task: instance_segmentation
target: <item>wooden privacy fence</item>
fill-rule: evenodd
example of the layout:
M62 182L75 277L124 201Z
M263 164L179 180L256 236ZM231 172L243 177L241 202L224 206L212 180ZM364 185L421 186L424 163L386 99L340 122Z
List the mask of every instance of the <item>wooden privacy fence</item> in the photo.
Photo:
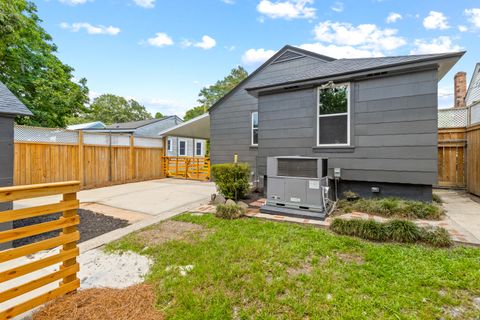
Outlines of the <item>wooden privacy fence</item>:
M188 179L206 181L210 179L210 159L206 157L174 157L164 156L163 160L165 175L168 177Z
M438 130L438 186L443 187L447 187L464 188L466 185L466 167L465 163L466 159L467 144L466 129L464 128L447 128Z
M129 134L107 133L97 133L56 129L15 126L14 174L14 185L20 185L75 180L79 180L82 188L91 188L144 180L164 178L162 161L163 151L163 142L161 138L135 137Z
M467 190L475 195L480 196L480 123L478 123L467 127L466 132L467 130L467 170L468 174L467 179Z
M80 237L77 227L79 220L76 209L80 206L75 194L80 190L80 183L76 181L67 182L9 187L0 188L0 202L7 202L24 199L62 194L63 198L61 202L0 212L0 223L9 223L16 220L41 216L59 212L64 212L59 219L0 232L0 243L10 242L19 239L56 230L62 230L58 236L18 247L0 251L0 263L10 262L10 269L0 271L0 282L2 289L0 293L0 304L8 305L5 310L0 310L0 319L9 319L69 292L76 290L80 286L80 282L76 275L79 270L79 265L76 260L79 250L76 244ZM45 250L55 248L61 246L59 252L30 262L20 259L24 257ZM32 277L21 284L8 285L7 281L29 274L42 269L43 275ZM21 296L42 287L54 285L53 289L48 288L32 297ZM57 270L49 273L44 269L57 264L61 264Z

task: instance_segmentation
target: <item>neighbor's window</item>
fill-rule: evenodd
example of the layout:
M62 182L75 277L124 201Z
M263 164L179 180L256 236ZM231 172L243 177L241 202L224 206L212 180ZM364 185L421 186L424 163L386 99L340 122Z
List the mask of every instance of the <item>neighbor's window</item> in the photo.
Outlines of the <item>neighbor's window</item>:
M197 156L201 156L202 154L202 142L196 142L196 154Z
M349 114L349 84L340 84L338 85L333 85L330 87L322 87L318 88L318 104L317 108L318 118L317 145L320 146L328 146L349 145L350 141Z
M187 146L187 141L185 140L179 140L178 152L179 156L186 156Z
M253 112L251 115L251 144L254 145L258 145L258 112Z
M167 142L167 150L169 151L173 151L172 139L168 139Z

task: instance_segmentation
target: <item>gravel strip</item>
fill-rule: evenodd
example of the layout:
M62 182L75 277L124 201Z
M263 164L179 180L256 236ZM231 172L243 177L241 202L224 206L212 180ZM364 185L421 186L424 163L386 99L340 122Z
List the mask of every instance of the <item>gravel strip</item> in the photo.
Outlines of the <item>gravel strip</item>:
M78 209L78 213L80 217L80 224L78 228L80 232L80 238L79 243L93 238L116 229L122 228L128 226L129 222L126 220L119 219L96 213L92 211L83 209ZM60 217L60 213L55 213L55 214L19 220L14 221L13 225L14 229L22 227L55 220ZM58 230L20 239L13 241L13 247L17 247L47 239L53 237L58 236L60 231Z

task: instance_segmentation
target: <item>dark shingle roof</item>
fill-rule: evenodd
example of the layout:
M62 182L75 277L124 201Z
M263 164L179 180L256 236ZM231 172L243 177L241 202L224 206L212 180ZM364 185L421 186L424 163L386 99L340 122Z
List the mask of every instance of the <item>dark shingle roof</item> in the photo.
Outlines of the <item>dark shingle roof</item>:
M161 118L149 119L137 121L120 123L116 123L109 125L106 126L107 129L135 129L157 122L162 121L166 119L172 117L176 117L174 116L168 116Z
M445 53L441 54L412 55L408 56L381 57L371 58L339 59L325 63L301 73L293 73L264 82L256 84L254 87L247 88L247 90L251 90L265 87L311 80L361 72L384 68L410 64L418 62L423 62L448 57L453 55L464 54L462 53Z
M0 114L23 115L33 115L31 111L7 88L4 84L0 82Z

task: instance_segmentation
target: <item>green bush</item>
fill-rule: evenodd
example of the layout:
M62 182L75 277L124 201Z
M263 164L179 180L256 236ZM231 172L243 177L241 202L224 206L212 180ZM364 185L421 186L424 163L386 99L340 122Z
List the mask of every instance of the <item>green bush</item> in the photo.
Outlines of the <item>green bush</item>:
M215 216L219 218L228 219L235 219L239 218L244 215L245 211L244 208L240 207L239 205L233 204L221 204L216 206L216 209Z
M443 202L442 198L437 194L433 193L432 196L433 203L434 202L438 204L442 204Z
M249 193L250 185L250 168L248 164L244 163L239 163L235 164L231 163L219 164L213 165L211 169L212 175L218 190L224 197L237 200L245 197Z
M425 228L419 227L410 221L402 220L393 220L383 223L372 220L356 219L346 219L336 218L331 222L330 229L338 234L358 237L363 239L375 241L385 241L405 243L409 243L422 242L437 247L450 247L453 243L449 234L444 228L438 227L435 228L431 227Z
M437 220L441 218L443 211L438 205L420 201L405 200L396 198L364 199L363 198L356 201L340 200L337 205L338 209L344 212L350 212L357 211L371 214L375 214L387 217L393 217L413 219L428 219Z

